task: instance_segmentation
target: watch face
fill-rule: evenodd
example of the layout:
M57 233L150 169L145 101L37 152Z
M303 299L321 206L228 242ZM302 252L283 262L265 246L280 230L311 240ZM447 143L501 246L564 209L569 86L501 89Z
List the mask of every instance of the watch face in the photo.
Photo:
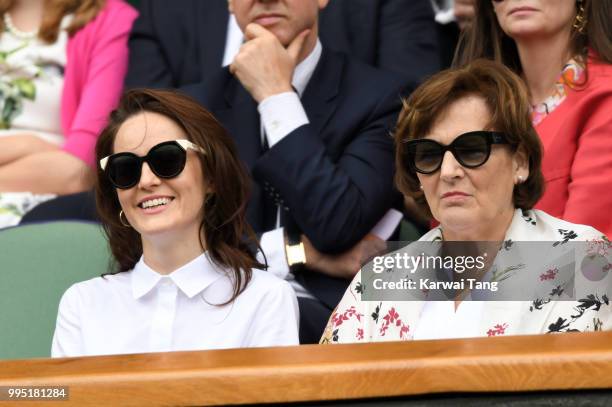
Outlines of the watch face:
M303 243L299 242L301 243L294 245L286 245L286 255L289 267L296 265L301 264L306 264L305 252Z

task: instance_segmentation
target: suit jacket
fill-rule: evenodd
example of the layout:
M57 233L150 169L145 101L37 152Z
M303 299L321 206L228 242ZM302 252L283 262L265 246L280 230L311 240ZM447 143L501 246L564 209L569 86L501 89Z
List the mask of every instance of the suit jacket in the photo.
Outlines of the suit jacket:
M228 17L227 0L182 0L178 2L163 0L140 0L140 16L135 22L130 39L130 61L125 83L127 87L149 87L174 88L203 81L216 72L221 65L226 41ZM432 8L428 0L334 0L320 14L320 38L325 47L347 53L369 64L398 72L413 84L439 69L438 43Z
M431 319L439 316L439 320L422 320L427 301L438 301L440 292L421 291L420 279L433 279L431 270L418 270L410 277L415 283L415 289L389 289L378 294L378 298L373 298L374 279L383 274L368 273L365 267L356 276L330 319L321 341L325 343L335 343L407 340L423 337L420 323L426 325L429 332L439 332L445 336L435 338L425 335L428 339L509 335L525 335L558 332L612 330L612 304L608 300L612 291L612 278L605 269L604 263L598 263L599 271L592 262L585 269L583 261L591 248L598 248L593 244L572 244L567 242L598 242L607 246L604 235L591 227L569 223L538 210L526 211L517 210L504 239L506 243L496 256L489 280L486 274L482 281L498 281L498 292L485 294L489 301L473 301L471 305L477 310L469 317L468 327L460 325L458 330L450 332L443 326L453 326L453 321L445 321L440 315L428 314ZM442 231L437 227L421 238L422 242L442 241ZM402 250L417 256L429 245L421 244L411 252L411 245ZM553 293L554 287L566 287L565 292ZM385 300L396 295L402 296L402 300ZM406 276L406 269L392 269ZM432 323L443 327L431 330ZM526 241L539 241L530 245ZM608 253L607 262L611 260Z
M227 68L222 69L207 82L182 89L211 111L227 129L236 142L238 153L251 172L255 182L247 212L248 220L258 234L271 229L265 222L266 201L273 199L282 209L282 224L291 234L304 233L318 250L327 253L338 253L349 249L366 235L391 206L396 196L393 187L393 146L389 132L395 124L401 106L400 97L403 81L389 74L351 60L343 55L324 49L318 64L301 98L310 123L296 129L267 151L262 147L260 117L254 100ZM348 282L337 279L333 281L319 273L303 272L305 286L332 309L337 304Z

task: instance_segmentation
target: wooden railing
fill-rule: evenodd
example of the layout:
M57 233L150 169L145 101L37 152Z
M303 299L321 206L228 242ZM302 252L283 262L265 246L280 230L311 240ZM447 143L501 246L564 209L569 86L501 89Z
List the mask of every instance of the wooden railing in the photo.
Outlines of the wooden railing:
M38 359L0 362L0 386L69 386L70 401L80 405L155 404L174 405L194 405L286 402L402 396L455 392L511 392L520 391L612 388L612 332L583 334L565 334L472 339L345 345L318 345L278 348L245 349L54 359Z

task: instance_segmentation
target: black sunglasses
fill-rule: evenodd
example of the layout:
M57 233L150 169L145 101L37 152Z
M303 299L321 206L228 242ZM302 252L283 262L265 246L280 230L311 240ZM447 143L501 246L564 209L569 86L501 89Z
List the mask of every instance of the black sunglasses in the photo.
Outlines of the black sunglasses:
M139 181L141 176L142 166L145 161L148 164L152 172L159 177L167 179L178 176L184 169L186 162L186 149L192 149L204 154L204 150L201 147L187 140L182 140L169 141L160 143L151 148L145 157L141 157L129 152L123 152L114 154L103 158L99 161L101 169L105 172L113 186L120 189L128 189L136 185Z
M412 140L405 142L406 146L404 150L403 159L404 165L422 174L430 174L436 172L441 168L445 151L450 151L458 162L463 166L469 168L475 168L484 164L489 158L492 144L507 144L508 141L504 133L489 131L474 131L459 135L450 145L443 145L435 141L427 139Z

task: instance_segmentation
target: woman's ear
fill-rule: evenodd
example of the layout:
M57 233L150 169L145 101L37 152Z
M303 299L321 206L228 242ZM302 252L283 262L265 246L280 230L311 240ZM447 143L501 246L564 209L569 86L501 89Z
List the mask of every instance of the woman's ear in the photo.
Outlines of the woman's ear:
M529 158L527 153L523 146L521 146L516 151L513 156L513 167L516 183L521 183L526 180L529 176Z

